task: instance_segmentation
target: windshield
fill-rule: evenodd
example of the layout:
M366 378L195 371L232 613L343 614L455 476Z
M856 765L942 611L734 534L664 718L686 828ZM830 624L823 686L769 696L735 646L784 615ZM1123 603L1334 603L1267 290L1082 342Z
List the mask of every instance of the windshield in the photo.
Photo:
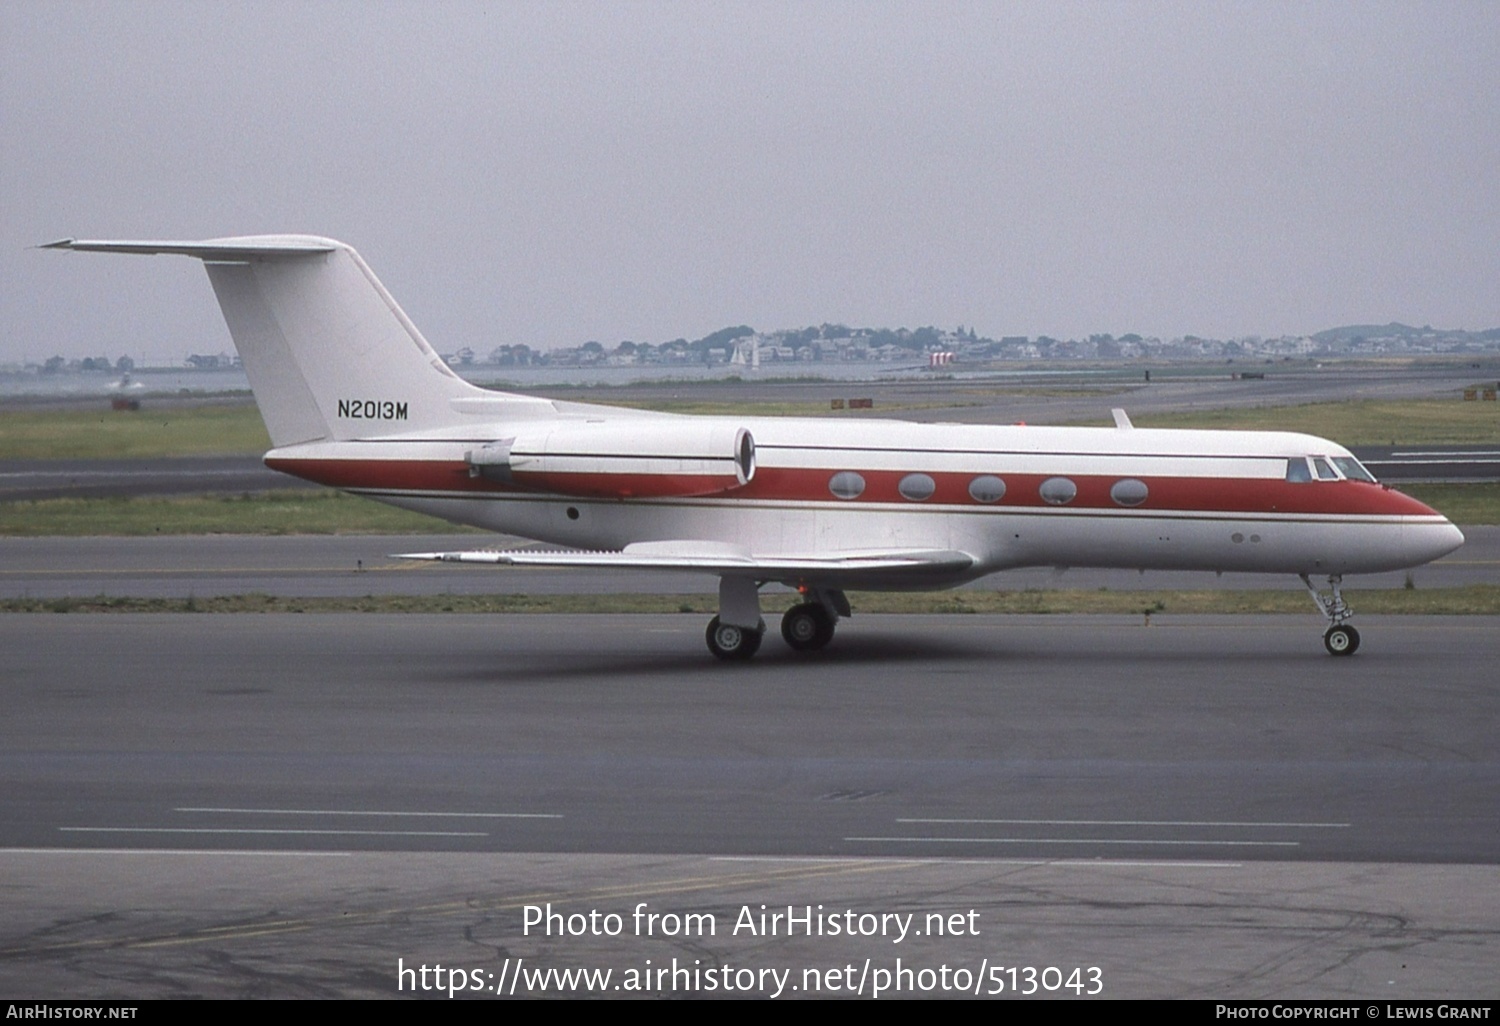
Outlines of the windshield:
M1362 481L1370 483L1377 483L1376 478L1356 459L1352 457L1333 457L1332 461L1345 478L1352 480Z

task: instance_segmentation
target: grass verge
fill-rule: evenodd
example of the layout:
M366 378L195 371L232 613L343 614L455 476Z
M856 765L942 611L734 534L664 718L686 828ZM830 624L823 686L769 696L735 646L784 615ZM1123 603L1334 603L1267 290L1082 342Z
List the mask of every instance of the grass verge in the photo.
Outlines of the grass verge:
M276 535L301 534L423 534L481 532L358 497L323 489L294 489L274 492L165 497L66 498L0 503L0 536L127 536L215 534Z
M162 599L108 597L53 599L14 599L0 601L0 612L21 613L537 613L684 613L712 615L718 611L714 595L658 595L654 594L457 596L451 595L344 598L288 598L259 594L208 598ZM849 593L854 613L945 614L1280 614L1315 615L1309 597L1302 591L1143 591L1028 590L1012 592L971 591L934 593ZM1446 589L1345 590L1349 604L1364 615L1500 615L1500 585L1472 585ZM769 620L795 601L792 595L766 595L762 603Z
M1500 441L1500 404L1489 402L1465 402L1456 398L1392 401L1362 400L1273 407L1210 409L1199 411L1131 416L1137 427L1255 430L1301 432L1333 440L1342 445L1492 444Z
M1500 482L1478 482L1474 483L1413 483L1400 485L1399 490L1436 509L1457 525L1500 525Z
M212 455L259 455L272 447L256 406L252 403L187 405L175 404L154 408L148 397L139 411L112 411L101 398L98 410L0 410L0 459L42 460L53 459L114 459Z

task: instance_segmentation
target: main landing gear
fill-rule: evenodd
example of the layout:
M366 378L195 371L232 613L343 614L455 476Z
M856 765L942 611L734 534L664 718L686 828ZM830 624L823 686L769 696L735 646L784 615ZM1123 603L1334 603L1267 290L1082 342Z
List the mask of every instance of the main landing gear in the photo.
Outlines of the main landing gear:
M755 628L743 627L722 622L721 617L716 616L709 623L706 634L707 645L714 656L725 661L749 661L758 650L765 632L764 620L760 620Z
M1360 643L1359 631L1347 622L1353 616L1353 611L1343 600L1341 589L1342 575L1331 575L1328 579L1332 595L1326 597L1312 585L1306 573L1299 575L1313 600L1330 625L1324 635L1324 646L1331 656L1350 656L1356 652Z
M821 650L831 641L834 634L836 619L819 602L805 602L791 608L782 616L781 631L784 639L792 649L803 652Z
M759 582L749 579L722 577L720 581L720 613L710 621L706 633L707 646L714 656L725 661L748 661L757 652L766 631L765 621L760 617L758 593ZM847 599L840 589L799 588L804 600L787 611L782 618L781 633L788 645L798 652L812 652L826 647L833 638L838 618L852 615Z

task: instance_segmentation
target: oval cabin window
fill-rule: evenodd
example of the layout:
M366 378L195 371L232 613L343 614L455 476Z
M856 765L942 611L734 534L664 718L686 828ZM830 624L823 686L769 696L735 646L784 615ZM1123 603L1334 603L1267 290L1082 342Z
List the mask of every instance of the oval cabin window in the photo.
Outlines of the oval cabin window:
M1125 479L1117 482L1112 486L1110 493L1112 500L1121 506L1132 507L1142 505L1148 496L1148 489L1145 483L1136 479Z
M916 502L923 501L931 497L935 491L935 480L930 476L923 473L911 473L902 478L898 485L898 492L907 500Z
M848 500L854 499L861 495L865 489L866 485L864 478L858 472L844 471L833 475L829 482L829 490L837 498Z
M1003 498L1006 492L1006 486L1003 480L993 475L985 475L974 478L969 484L968 493L974 501L982 503L994 503Z
M1053 505L1063 505L1069 503L1076 497L1077 491L1076 484L1068 478L1062 477L1054 477L1046 480L1040 485L1039 493L1044 502Z

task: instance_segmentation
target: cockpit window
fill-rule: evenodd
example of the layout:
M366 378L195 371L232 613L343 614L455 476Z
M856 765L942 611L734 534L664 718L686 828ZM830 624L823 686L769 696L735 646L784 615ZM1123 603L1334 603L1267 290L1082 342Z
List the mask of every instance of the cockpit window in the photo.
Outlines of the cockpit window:
M1318 480L1338 480L1338 474L1323 457L1313 457L1312 462L1317 474Z
M1352 480L1362 481L1370 483L1378 483L1375 477L1356 459L1352 457L1333 457L1332 461L1345 478Z
M1286 481L1294 483L1303 483L1310 482L1312 478L1306 459L1299 457L1287 460Z

